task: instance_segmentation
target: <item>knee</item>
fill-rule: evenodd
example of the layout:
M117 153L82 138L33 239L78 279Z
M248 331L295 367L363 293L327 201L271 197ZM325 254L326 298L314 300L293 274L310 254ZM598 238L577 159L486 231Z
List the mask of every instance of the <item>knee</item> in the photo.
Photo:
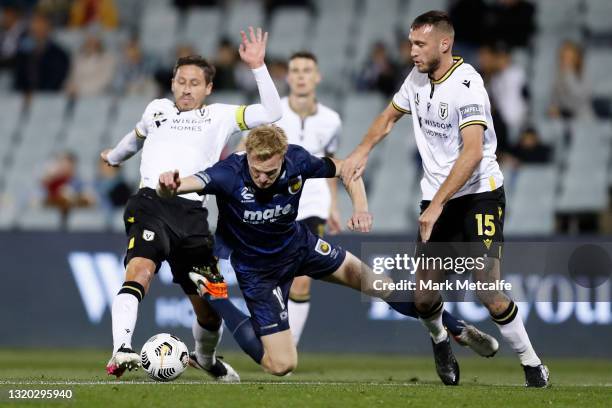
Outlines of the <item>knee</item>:
M290 292L290 298L297 300L303 300L303 298L309 297L310 293L310 278L306 277L297 277L294 281L291 287Z
M295 370L297 366L297 356L288 356L283 358L263 358L262 363L264 370L268 373L277 376L283 376L288 374Z
M135 281L147 288L149 284L152 280L155 274L156 266L154 262L148 259L142 258L134 258L127 264L126 275L126 281Z

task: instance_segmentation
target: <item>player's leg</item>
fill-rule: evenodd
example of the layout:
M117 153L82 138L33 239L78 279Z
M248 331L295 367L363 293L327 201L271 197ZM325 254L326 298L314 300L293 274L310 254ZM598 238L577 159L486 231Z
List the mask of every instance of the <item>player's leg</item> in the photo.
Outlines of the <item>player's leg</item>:
M113 302L112 311L113 352L106 368L108 375L122 376L126 369L130 370L136 368L140 365L140 357L132 348L131 342L137 319L139 304L147 293L151 282L161 263L169 253L170 243L162 219L149 215L160 211L159 204L143 196L148 194L146 190L141 190L129 200L124 215L124 219L128 240L127 250L124 262L126 266L125 281Z
M309 314L310 306L310 297L311 279L306 276L297 276L294 280L290 291L288 305L290 326L294 341L296 345L298 344ZM309 217L300 221L307 229L315 235L322 237L324 233L326 221L318 217Z
M309 239L310 254L299 272L315 278L350 287L363 293L386 300L395 300L393 291L384 284L392 282L391 278L381 275L374 274L372 270L352 254L330 244L310 234ZM395 302L394 309L406 315L414 317L418 316L432 334L433 343L437 372L444 383L455 385L459 382L459 368L450 346L448 335L442 323L443 307L441 301L435 302L435 296L430 309L435 309L428 315L421 314L412 302ZM380 281L378 285L374 283Z
M310 295L311 279L307 276L299 276L295 278L291 287L288 304L291 332L295 346L297 346L301 337L305 325L307 320L310 308Z
M172 221L179 238L173 244L168 258L174 282L180 285L183 291L190 300L195 316L192 325L192 332L194 339L194 350L190 355L190 364L194 367L202 370L217 380L224 382L239 382L239 376L231 366L217 357L216 350L222 336L223 330L221 318L208 302L199 296L195 285L189 278L189 274L194 267L217 269L217 260L213 254L214 238L210 232L207 220L208 212L199 202L180 200L175 205L180 210L175 213L181 214Z
M261 338L264 350L264 354L261 363L262 367L267 373L278 376L283 376L293 371L297 367L298 357L297 350L294 343L292 334L290 330L282 331L267 335L263 335Z
M505 203L503 187L492 192L479 195L481 199L475 200L466 208L465 227L466 240L471 242L470 256L486 256L484 260L485 268L473 270L472 277L475 282L492 283L501 280L501 264L500 259L502 252ZM532 345L517 307L515 303L504 292L493 290L476 291L477 297L488 310L492 319L499 329L501 334L518 356L525 372L527 386L542 387L548 386L548 368L542 364Z
M245 314L228 299L226 285L221 274L216 270L199 268L194 272L190 273L191 280L195 283L199 293L223 318L225 324L241 348L257 363L261 365L266 371L276 375L285 375L284 370L295 366L292 352L285 355L284 351L288 345L295 350L289 327L288 316L286 304L291 283L291 278L279 281L265 281L252 274L253 280L244 277L241 268L233 264L242 291L251 316ZM263 341L264 337L269 339L267 358ZM277 350L279 355L272 349L277 342L282 345ZM287 343L278 339L288 339Z

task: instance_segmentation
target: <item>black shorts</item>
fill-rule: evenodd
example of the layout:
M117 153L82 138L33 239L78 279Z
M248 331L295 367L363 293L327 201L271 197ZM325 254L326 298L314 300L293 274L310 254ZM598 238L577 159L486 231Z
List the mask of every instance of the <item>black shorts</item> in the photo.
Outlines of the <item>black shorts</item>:
M168 261L173 275L173 281L181 286L186 294L197 294L196 287L189 279L188 274L193 266L216 266L216 260L213 254L214 239L210 232L207 220L208 212L201 202L177 197L170 199L163 199L157 196L155 190L148 188L142 188L133 196L129 199L124 214L124 220L128 242L127 252L124 261L125 266L133 257L142 257L152 260L156 265L156 273L164 260Z
M314 216L310 217L298 221L307 228L310 232L319 237L323 237L325 230L326 220L319 217Z
M431 245L423 244L419 230L417 242L421 243L417 247L417 254L424 253L429 256L435 255L440 256L462 256L479 257L483 256L501 258L503 241L503 229L505 214L505 193L503 186L493 191L466 195L448 201L434 227L429 241ZM423 200L421 204L421 214L429 206L430 202Z

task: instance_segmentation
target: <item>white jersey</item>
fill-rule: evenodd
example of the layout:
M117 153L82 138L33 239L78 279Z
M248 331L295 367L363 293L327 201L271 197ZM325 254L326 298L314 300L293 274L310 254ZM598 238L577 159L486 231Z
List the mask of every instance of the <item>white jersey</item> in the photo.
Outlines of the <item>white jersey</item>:
M221 104L214 104L190 111L181 112L170 99L156 99L147 106L141 120L137 124L135 130L137 137L144 138L140 168L141 178L141 187L156 188L161 173L178 169L181 176L191 175L210 167L219 161L220 155L231 134L247 128L244 122L244 114L245 106ZM202 197L195 193L188 193L180 196L188 199L201 201Z
M416 143L423 163L424 174L421 184L423 200L431 200L448 176L463 147L460 131L467 126L476 124L484 126L483 157L479 165L463 187L453 195L453 198L469 194L491 191L503 185L503 177L495 156L497 142L492 120L490 102L481 77L471 65L464 63L462 58L454 56L454 66L440 79L432 82L426 73L421 73L414 67L399 90L395 95L391 104L401 112L412 113Z
M289 99L286 97L281 99L281 103L283 115L281 119L275 123L285 131L289 143L302 146L311 154L320 157L336 153L338 146L339 137L341 130L341 120L339 115L331 109L317 102L316 113L303 119L292 110L289 104ZM297 221L314 216L327 220L330 215L331 195L327 179L308 179L304 185L298 211Z

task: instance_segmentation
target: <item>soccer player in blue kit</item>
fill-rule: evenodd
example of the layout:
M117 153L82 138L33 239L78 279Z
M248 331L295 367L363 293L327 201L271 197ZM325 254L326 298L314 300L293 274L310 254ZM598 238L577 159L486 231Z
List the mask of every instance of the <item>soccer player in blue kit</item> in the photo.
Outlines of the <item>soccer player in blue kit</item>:
M392 308L405 315L418 318L413 303L390 301L393 294L391 290L374 290L374 280L392 283L389 277L375 274L353 254L318 237L296 220L298 206L303 184L309 178L335 178L341 173L343 161L333 158L313 156L300 146L288 144L283 130L273 124L252 129L246 141L246 153L235 154L205 170L181 179L178 170L167 172L160 175L157 193L163 199L190 192L216 195L219 212L217 235L232 251L231 262L251 316L245 315L230 302L227 295L227 287L221 274L212 267L200 268L189 274L199 292L221 316L243 350L267 372L276 375L284 375L294 370L297 365L297 351L289 329L287 302L291 284L295 275L304 275L353 288L366 294L386 300ZM372 226L363 180L357 179L344 184L353 202L354 212L348 222L349 229L367 233ZM471 347L481 355L494 355L498 347L497 340L477 330L479 347ZM448 375L436 357L436 368L443 383ZM457 320L445 312L445 322L457 325Z

